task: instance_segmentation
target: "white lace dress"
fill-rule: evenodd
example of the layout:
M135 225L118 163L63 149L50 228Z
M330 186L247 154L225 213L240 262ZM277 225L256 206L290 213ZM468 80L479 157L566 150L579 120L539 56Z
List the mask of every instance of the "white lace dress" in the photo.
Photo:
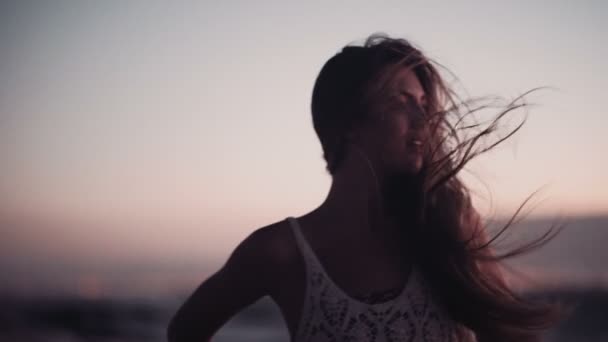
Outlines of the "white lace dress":
M424 279L414 266L405 286L399 295L391 300L373 304L369 304L348 295L335 284L329 277L302 233L297 219L290 216L288 218L305 263L307 280L301 317L297 327L293 342L327 342L331 341L342 342L348 341L355 342L435 342L454 341L455 324L435 302L424 284Z

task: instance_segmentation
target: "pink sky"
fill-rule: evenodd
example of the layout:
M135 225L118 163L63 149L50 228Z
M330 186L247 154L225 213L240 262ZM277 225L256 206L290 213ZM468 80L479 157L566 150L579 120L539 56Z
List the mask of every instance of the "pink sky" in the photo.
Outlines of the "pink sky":
M558 90L542 91L530 98L537 105L530 108L528 124L510 141L470 166L483 183L466 174L465 179L479 194L475 201L483 213L509 214L529 193L544 186L535 215L608 213L608 168L604 81L608 77L606 44L598 44L607 32L606 5L599 2L513 2L492 4L480 1L460 3L402 2L373 5L363 2L341 9L335 5L262 3L181 6L146 2L78 4L59 1L35 7L3 5L0 62L0 204L4 220L43 220L46 227L18 232L10 224L0 228L5 235L68 259L77 255L124 260L167 260L174 263L189 262L205 254L221 260L239 240L256 228L292 215L301 215L322 203L331 181L325 173L320 146L312 128L309 106L313 82L323 63L342 46L378 31L408 38L456 74L470 95L503 95L509 98L536 86L553 86ZM491 203L483 184L491 189ZM65 221L88 222L74 225Z

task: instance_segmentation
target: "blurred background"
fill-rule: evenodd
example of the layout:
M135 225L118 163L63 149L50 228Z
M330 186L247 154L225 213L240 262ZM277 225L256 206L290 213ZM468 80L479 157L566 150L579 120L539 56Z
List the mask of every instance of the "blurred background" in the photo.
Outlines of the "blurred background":
M0 341L163 341L168 320L195 287L223 264L236 245L256 228L310 211L323 202L330 185L309 109L313 83L324 62L348 43L359 43L376 31L407 39L449 70L445 78L466 96L499 95L509 99L539 85L553 88L532 94L527 123L517 134L496 149L472 162L463 177L474 191L476 205L487 220L507 218L535 190L542 189L529 206L534 210L518 227L519 237L541 233L558 219L567 222L567 228L545 248L511 262L521 274L511 281L529 296L558 297L578 305L573 315L548 335L549 341L606 341L608 309L608 179L608 140L605 104L608 7L603 1L378 1L320 2L250 1L0 1L0 313ZM275 305L266 297L233 318L217 334L213 341L287 341L287 331Z

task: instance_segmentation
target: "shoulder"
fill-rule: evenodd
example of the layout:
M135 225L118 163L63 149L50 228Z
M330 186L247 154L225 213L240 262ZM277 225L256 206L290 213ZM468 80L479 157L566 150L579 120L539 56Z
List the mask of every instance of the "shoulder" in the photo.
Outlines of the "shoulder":
M270 287L278 282L281 274L292 266L297 257L294 238L288 221L284 219L268 225L255 229L240 242L231 254L225 266L225 268L238 272L244 277L263 281Z
M171 341L176 340L207 340L231 317L240 310L266 295L272 294L279 285L284 270L288 265L290 255L288 234L290 229L282 222L277 222L254 230L233 250L225 264L201 284L181 307L171 321L168 333Z
M269 262L275 265L287 261L293 257L294 247L295 243L289 222L284 219L268 225L255 229L246 237L241 241L235 250L235 253L243 253L244 255Z

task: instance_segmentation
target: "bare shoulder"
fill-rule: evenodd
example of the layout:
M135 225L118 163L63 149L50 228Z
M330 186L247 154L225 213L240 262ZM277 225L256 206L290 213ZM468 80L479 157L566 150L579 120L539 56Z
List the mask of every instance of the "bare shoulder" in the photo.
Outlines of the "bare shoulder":
M231 317L237 312L262 297L273 293L281 286L282 276L292 260L292 251L290 250L289 227L281 221L275 223L256 229L238 244L222 267L203 282L199 286L180 308L171 321L168 331L169 341L194 340L207 340Z
M240 256L240 259L248 260L252 262L256 261L263 264L267 267L282 267L289 266L296 256L294 247L295 243L288 221L285 219L281 220L253 230L237 247L233 253Z
M294 238L287 220L282 220L253 230L247 237L242 240L232 253L222 269L221 273L232 274L231 278L239 282L247 283L250 290L257 287L260 294L272 296L279 292L294 266L299 261Z

